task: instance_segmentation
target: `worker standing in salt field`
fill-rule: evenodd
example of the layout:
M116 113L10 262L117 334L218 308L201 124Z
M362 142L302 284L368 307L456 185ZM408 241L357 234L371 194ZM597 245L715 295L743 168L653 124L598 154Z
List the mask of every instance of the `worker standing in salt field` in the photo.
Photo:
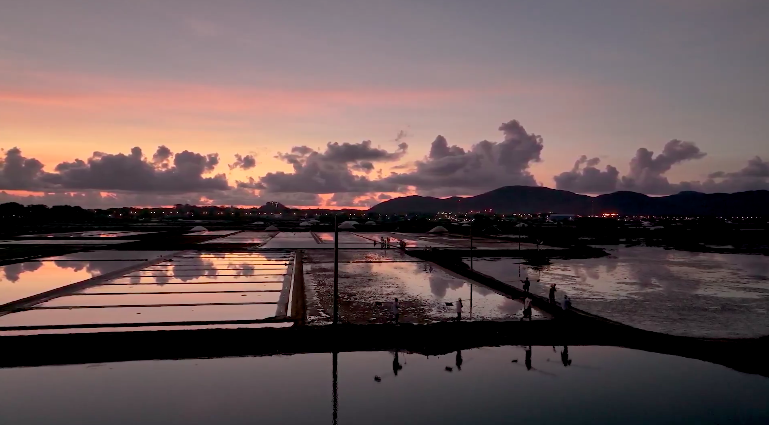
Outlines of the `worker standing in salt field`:
M554 284L552 284L549 291L549 300L551 304L555 304L556 303L555 299L556 285Z
M459 299L458 300L456 306L457 315L457 319L456 319L458 322L461 321L461 317L462 309L463 306L461 298Z
M399 303L398 298L395 298L394 302L392 306L392 310L394 317L394 323L398 325L399 319Z
M527 277L522 281L523 285L523 288L524 292L528 293L530 288L530 281L528 277Z
M524 301L524 303L523 316L521 320L523 320L527 318L531 321L531 299L527 297Z

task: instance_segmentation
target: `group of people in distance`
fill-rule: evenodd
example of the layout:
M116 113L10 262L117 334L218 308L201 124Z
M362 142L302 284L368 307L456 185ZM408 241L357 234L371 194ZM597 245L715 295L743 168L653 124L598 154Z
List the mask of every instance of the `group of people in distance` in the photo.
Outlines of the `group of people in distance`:
M532 299L528 296L524 299L524 306L521 320L527 319L532 320ZM398 298L395 298L393 303L391 305L391 309L395 324L399 323L399 318L400 314L399 307L400 307ZM461 317L463 305L463 301L460 297L455 303L445 303L450 306L454 305L456 309L456 321L461 321ZM549 290L549 302L552 304L557 304L555 300L555 294L557 290L556 284L551 284ZM531 282L527 276L525 279L521 281L523 284L523 290L527 295L530 293ZM564 299L561 307L565 310L571 309L571 299L564 293ZM389 244L389 237L386 241L382 236L382 245ZM432 264L429 267L430 272L432 272Z
M524 301L524 307L522 320L527 318L531 321L531 299L527 296ZM557 304L555 298L555 294L557 290L556 284L551 284L549 290L549 302L552 304ZM527 276L525 279L521 281L523 284L523 290L526 294L530 294L530 290L531 282ZM565 310L571 309L572 304L570 299L568 295L564 294L564 300L561 307Z
M392 247L391 242L391 238L389 237L380 236L380 237L379 241L374 240L374 245L375 247L378 243L380 246L380 248L384 249L388 249ZM403 240L398 240L398 246L401 250L405 250L406 246L406 242Z

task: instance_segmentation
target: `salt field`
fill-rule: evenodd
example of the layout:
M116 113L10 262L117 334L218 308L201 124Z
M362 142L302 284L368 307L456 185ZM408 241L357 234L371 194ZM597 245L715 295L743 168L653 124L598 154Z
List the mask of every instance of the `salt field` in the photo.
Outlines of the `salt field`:
M339 266L340 319L349 323L383 323L392 321L391 305L397 297L399 301L400 321L407 323L428 323L453 320L457 317L456 304L462 299L464 320L518 320L522 318L523 303L519 300L506 297L478 284L473 283L426 262L402 261L392 258L387 261L375 260L378 251L370 251L372 262L348 259ZM329 263L326 255L309 254L309 260L304 266L308 297L308 314L310 323L319 324L329 323L333 308L333 257ZM533 319L546 319L548 315L535 309L532 315ZM357 256L365 258L365 253Z
M5 331L75 327L85 328L109 325L120 326L154 325L193 322L257 321L287 315L293 258L290 253L264 255L243 253L230 257L226 254L214 256L186 252L173 257L149 253L143 256L156 258L153 262L118 260L110 261L103 258L115 258L104 251L98 254L90 253L96 260L89 262L79 258L88 257L88 253L71 254L52 260L5 266L2 271L4 278L0 302L9 302L57 288L107 272L122 272L118 276L62 296L0 316L0 327ZM113 253L116 257L136 257L136 253L125 252L123 256Z
M486 257L474 259L473 265L476 270L517 287L522 287L521 280L528 276L532 283L531 292L546 296L550 284L556 284L558 301L567 293L577 308L642 329L677 335L719 337L755 337L769 334L769 257L756 255L697 253L650 247L618 247L609 247L610 257L588 259L551 260L551 264L540 268L527 266L519 259Z
M274 233L260 232L253 232L248 231L244 232L238 232L233 234L233 232L227 233L220 233L227 236L213 239L208 241L202 242L202 244L254 244L259 245L264 243L271 239ZM217 232L202 232L208 235L214 235Z
M6 303L34 295L117 270L139 263L131 261L95 261L79 260L77 261L35 261L13 264L0 267L0 304Z

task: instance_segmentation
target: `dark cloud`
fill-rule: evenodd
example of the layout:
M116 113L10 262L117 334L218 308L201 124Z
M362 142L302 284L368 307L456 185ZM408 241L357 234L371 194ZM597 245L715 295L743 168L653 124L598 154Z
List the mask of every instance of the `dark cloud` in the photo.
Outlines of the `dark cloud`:
M375 148L371 146L372 142L368 140L356 144L346 143L341 144L337 143L328 143L325 151L322 155L326 161L338 163L352 163L360 161L367 161L371 162L384 161L394 161L400 159L406 152L408 148L408 144L404 143L399 143L397 152L389 152L383 149Z
M769 162L763 161L758 155L748 161L747 166L736 172L728 172L720 171L709 174L708 179L701 183L689 183L693 190L701 190L707 192L734 192L754 190L769 190Z
M595 167L600 163L599 157L589 159L584 154L580 159L576 161L571 171L564 172L554 177L557 189L565 190L580 193L596 194L612 192L616 190L619 178L619 171L611 165L607 165L604 172Z
M596 167L601 161L597 158L588 159L584 154L576 163L573 168L554 177L557 189L567 190L580 193L606 193L618 190L625 190L654 195L667 195L677 193L684 190L696 190L703 185L697 182L670 183L664 174L675 165L685 161L703 158L706 154L692 142L687 142L674 139L665 144L662 152L655 157L654 152L644 148L639 148L629 164L629 173L619 178L618 169L608 164L602 172ZM725 173L713 173L713 175L720 175Z
M382 193L376 198L379 200L387 200L392 199L392 196L389 195L384 193Z
M247 155L243 156L239 154L235 154L236 161L228 166L230 170L238 168L242 168L240 169L247 170L256 167L256 161L254 155Z
M120 193L102 194L101 191L88 190L76 192L54 192L37 195L14 195L0 190L0 203L15 202L25 205L41 204L48 205L65 205L80 206L84 208L115 208L131 206L142 206L153 207L168 206L176 204L204 204L202 194L179 194L127 193Z
M540 161L543 144L541 136L528 133L518 121L514 120L503 124L498 128L504 135L504 140L500 142L482 141L472 146L468 151L458 146L450 146L444 136L439 136L433 141L428 157L423 161L416 161L414 171L406 173L393 173L384 180L400 185L413 186L422 193L441 194L454 194L466 192L474 193L479 191L511 185L537 185L536 181L528 170L531 163Z
M157 166L167 169L169 165L169 161L172 155L172 153L170 149L163 145L161 145L153 155L153 163Z
M351 169L362 172L369 173L375 169L374 164L370 162L366 161L361 161L361 162L351 165Z
M656 195L666 195L680 191L680 187L670 183L664 175L674 165L685 161L703 158L706 154L699 149L694 143L674 139L665 144L662 152L654 158L654 153L645 148L638 149L635 156L630 162L630 170L627 176L622 177L619 187L623 190L627 190Z
M44 165L36 159L24 157L20 149L15 147L4 152L4 157L0 159L0 189L13 190L33 190L38 188L44 184L40 181L46 173L43 171Z
M399 130L394 140L394 141L399 142L406 138L411 136L407 131L403 130Z
M228 190L229 186L225 174L218 174L210 178L203 175L213 172L219 161L218 154L203 155L186 150L174 155L171 164L166 167L157 167L154 158L167 158L172 154L162 145L153 156L153 162L146 161L139 147L132 148L130 155L96 152L86 161L78 160L58 164L55 169L58 173L47 173L41 177L47 188L63 190L84 190L88 189L110 191L177 193Z
M371 147L371 141L364 141L356 144L344 143L328 143L325 152L319 153L305 146L293 147L290 153L279 153L276 157L292 165L295 172L291 173L279 172L269 173L260 178L258 182L248 182L252 187L265 189L271 192L289 192L322 194L329 193L365 193L375 191L397 191L397 185L385 180L373 180L365 176L354 175L353 171L362 171L368 173L374 169L373 162L380 161L393 161L403 157L408 146L402 142L394 153L385 150Z
M266 188L262 183L256 180L252 177L249 177L247 181L236 181L236 188L253 189L262 190Z
M102 193L101 191L89 190L77 192L18 195L0 191L0 203L15 202L25 205L41 204L48 205L67 205L80 206L84 208L117 208L130 206L149 207L156 207L171 206L177 204L210 205L260 206L269 201L275 201L294 206L312 206L321 204L321 200L316 194L294 193L275 193L263 192L257 193L253 190L242 188L233 188L227 191L200 193L176 194L130 193Z
M376 199L365 194L355 193L335 193L329 200L329 204L333 206L344 207L361 207L368 208L379 203Z

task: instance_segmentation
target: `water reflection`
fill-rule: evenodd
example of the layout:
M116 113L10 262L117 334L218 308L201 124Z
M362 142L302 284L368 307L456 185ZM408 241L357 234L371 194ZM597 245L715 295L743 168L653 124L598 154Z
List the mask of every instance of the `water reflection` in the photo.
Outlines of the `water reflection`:
M31 262L18 263L0 267L0 305L38 294L67 285L85 280L99 275L135 265L137 262L123 261L96 261L92 262L86 261L46 261L42 262L35 261Z
M27 272L32 272L42 267L43 263L32 261L34 262L30 262L18 263L9 265L2 267L2 269L5 280L16 283L18 281L22 273Z
M456 320L459 314L463 320L517 320L522 314L523 305L521 301L508 298L480 285L472 285L466 280L450 274L439 268L434 268L431 272L428 264L413 262L388 262L384 263L351 263L339 264L339 297L344 300L340 310L343 321L353 323L383 323L391 316L385 307L397 297L400 301L402 321L406 323L428 323L438 321ZM331 315L333 299L332 295L333 263L307 263L305 267L305 280L308 290L308 316L312 323L326 323ZM546 316L535 310L533 318L540 319Z
M448 290L450 289L455 291L463 287L466 282L462 280L451 278L441 274L430 274L428 278L430 287L432 294L439 298L445 298Z
M769 422L769 379L694 360L612 347L570 347L554 354L549 346L477 348L428 357L400 351L397 362L407 367L389 377L394 352L323 353L285 356L130 362L108 364L8 369L0 369L0 410L6 423L38 425L73 422L81 425L122 424L166 425L171 423L204 424L215 418L222 425L261 423L313 424L328 421L343 424L398 424L537 423L636 424L667 423L727 423L764 424ZM581 360L566 368L557 358L566 351ZM370 379L386 369L389 379ZM515 366L522 350L527 358ZM452 368L457 373L446 373L446 367ZM85 398L89 403L76 403Z
M643 329L680 335L718 337L754 337L769 334L769 317L766 313L766 304L769 299L769 257L756 255L696 253L648 247L621 247L613 251L613 256L592 259L556 260L541 269L541 282L533 281L540 271L520 263L518 259L475 259L475 269L521 289L521 280L528 277L532 280L531 293L546 296L550 284L557 284L558 291L569 296L575 307Z

